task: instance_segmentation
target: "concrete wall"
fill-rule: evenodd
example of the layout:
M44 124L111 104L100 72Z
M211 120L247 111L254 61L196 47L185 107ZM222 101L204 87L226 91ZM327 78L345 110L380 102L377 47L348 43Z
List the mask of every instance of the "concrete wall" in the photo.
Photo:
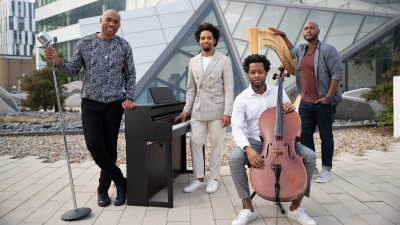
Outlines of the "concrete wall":
M395 76L393 79L393 94L394 112L393 111L394 118L394 137L400 137L400 76Z
M0 86L6 90L10 89L9 86L9 75L10 73L11 85L11 89L17 91L18 85L18 79L22 78L22 74L28 74L32 72L34 68L34 65L32 61L27 59L12 59L2 58L0 55ZM15 88L12 87L15 86ZM22 60L22 65L21 63Z

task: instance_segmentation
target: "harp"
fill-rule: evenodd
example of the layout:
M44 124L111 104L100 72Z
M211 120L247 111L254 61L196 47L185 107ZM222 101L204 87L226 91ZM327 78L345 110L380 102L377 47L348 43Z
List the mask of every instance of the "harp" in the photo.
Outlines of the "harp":
M294 75L295 73L294 67L295 65L294 61L290 54L290 52L285 42L282 37L278 35L274 35L274 31L270 29L253 27L246 30L248 37L249 42L250 54L257 54L260 48L267 47L273 49L277 54L285 67L290 74Z

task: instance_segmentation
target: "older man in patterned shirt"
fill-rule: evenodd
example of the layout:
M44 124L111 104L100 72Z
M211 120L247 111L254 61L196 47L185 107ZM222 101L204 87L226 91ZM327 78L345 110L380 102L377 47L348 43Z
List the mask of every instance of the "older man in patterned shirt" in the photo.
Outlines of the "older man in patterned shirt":
M77 43L71 61L68 63L63 62L59 57L55 49L47 47L45 51L45 57L46 61L50 62L53 57L54 64L60 72L71 77L76 75L83 66L84 78L81 95L82 101L81 105L83 130L87 147L97 165L101 168L98 190L98 202L99 206L107 206L112 202L107 192L113 180L117 188L117 197L114 203L117 206L124 204L126 200L127 186L127 182L118 166L115 164L117 159L117 142L120 124L124 109L128 110L132 109L136 106L133 100L135 89L136 76L132 53L132 49L129 43L121 37L115 35L120 27L120 14L114 10L105 11L100 21L101 27L101 32L83 37Z

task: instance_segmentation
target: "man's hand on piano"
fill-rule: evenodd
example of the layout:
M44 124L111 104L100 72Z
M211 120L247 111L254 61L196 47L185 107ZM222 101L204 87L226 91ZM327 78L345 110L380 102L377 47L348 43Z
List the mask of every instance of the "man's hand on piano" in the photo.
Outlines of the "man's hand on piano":
M133 101L127 100L126 100L122 103L122 107L126 110L130 110L135 108L136 106L136 105Z
M179 116L175 117L174 122L174 123L179 120L181 120L182 123L186 121L185 120L188 115L188 113L184 112L182 112Z
M226 115L223 115L222 120L222 128L224 128L230 125L231 123L231 117Z

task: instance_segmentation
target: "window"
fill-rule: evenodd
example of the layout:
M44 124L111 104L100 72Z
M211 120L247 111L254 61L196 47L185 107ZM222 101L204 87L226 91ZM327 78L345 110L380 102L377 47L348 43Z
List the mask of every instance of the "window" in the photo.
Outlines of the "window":
M25 26L24 19L23 17L19 17L18 20L18 30L23 31L21 30L25 30Z
M22 16L21 13L22 9L21 11L21 2L18 2L18 16L21 17Z
M14 26L13 17L10 16L9 19L9 30L14 30Z
M14 44L17 44L18 42L18 31L14 30Z
M24 32L25 36L24 34L25 38L25 45L28 45L28 32L26 31Z
M29 9L29 17L32 18L32 4L30 3L28 3L29 7L28 11Z
M15 2L13 1L11 1L12 7L12 16L15 16Z
M16 55L20 55L19 46L17 43L16 48Z

